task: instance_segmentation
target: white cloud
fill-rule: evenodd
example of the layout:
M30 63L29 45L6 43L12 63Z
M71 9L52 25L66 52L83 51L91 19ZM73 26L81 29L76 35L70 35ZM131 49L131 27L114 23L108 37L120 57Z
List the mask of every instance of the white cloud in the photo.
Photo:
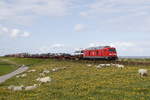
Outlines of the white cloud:
M85 31L86 27L84 24L76 24L74 28L74 29L76 32L80 32Z
M36 53L43 53L47 53L51 51L51 48L48 46L44 46L39 48L36 50ZM38 51L39 52L37 52L37 51Z
M132 47L136 46L136 44L132 42L92 42L94 43L89 43L89 46L88 47L103 46L110 46L120 48Z
M4 32L9 32L8 28L4 27L1 27L1 30Z
M69 9L71 5L72 0L19 0L7 1L1 0L0 3L0 21L4 21L9 23L20 24L24 24L30 23L38 18L42 16L64 16L68 14L69 13ZM11 19L10 17L11 15Z
M12 38L23 37L29 37L30 35L30 33L19 29L14 28L16 29L7 28L7 27L0 26L0 32L1 36L5 36L3 35L8 36Z
M61 44L57 43L55 44L50 45L39 47L37 50L38 52L43 53L69 53L74 51L74 48L69 46L64 45L66 44Z
M64 44L54 44L50 46L53 48L61 48L65 46Z
M146 0L109 0L97 0L90 4L89 5L85 11L80 12L81 17L82 16L94 18L93 22L94 21L100 25L97 26L101 27L98 29L101 31L118 32L150 32L149 26L150 26L149 18L150 14L149 12L150 8L148 4L150 3L150 1Z
M134 47L135 45L135 43L129 42L113 42L115 43L110 43L111 46L120 47L120 48L127 47Z
M132 42L126 42L118 41L116 42L97 42L89 43L88 47L102 46L110 46L118 48L122 48L135 47L136 45L136 43Z
M87 12L80 12L80 16L86 17L89 16Z
M25 37L29 37L30 35L30 33L29 32L25 32L20 36Z
M5 27L0 26L0 35L4 34L4 33L8 32L8 29Z
M20 31L19 29L12 29L11 33L10 34L11 37L15 38L19 35Z
M141 12L142 10L146 10L147 8L147 11L150 7L146 5L148 4L146 3L150 3L150 1L146 0L127 0L123 1L119 0L106 0L108 1L104 0L97 0L97 1L89 5L90 10L93 10L98 13L99 11L99 13L102 12L100 13L106 12L104 13L109 13L124 12L122 13L128 12L132 12L137 13L138 11Z

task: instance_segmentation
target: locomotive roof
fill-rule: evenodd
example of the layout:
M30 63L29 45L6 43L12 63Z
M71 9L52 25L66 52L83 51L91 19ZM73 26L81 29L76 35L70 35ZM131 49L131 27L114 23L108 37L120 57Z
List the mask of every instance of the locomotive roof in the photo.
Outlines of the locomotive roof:
M110 46L100 46L96 47L92 47L85 49L88 50L93 50L106 48L110 48Z

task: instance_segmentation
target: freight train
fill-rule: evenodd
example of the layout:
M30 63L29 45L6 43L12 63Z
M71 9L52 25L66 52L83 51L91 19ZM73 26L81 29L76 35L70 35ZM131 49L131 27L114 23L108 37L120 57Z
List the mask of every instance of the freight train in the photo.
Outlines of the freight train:
M29 58L47 58L62 59L71 59L75 60L84 59L96 60L103 59L110 60L114 60L118 59L116 49L114 47L108 46L100 46L96 47L92 47L82 50L76 51L72 54L62 53L55 53L39 54L34 54L22 53L16 54L6 55L6 57L14 57Z

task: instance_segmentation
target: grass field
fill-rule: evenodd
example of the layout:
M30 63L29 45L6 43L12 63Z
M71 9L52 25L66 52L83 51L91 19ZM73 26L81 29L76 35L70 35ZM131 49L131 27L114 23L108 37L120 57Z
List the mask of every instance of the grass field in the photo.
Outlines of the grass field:
M34 66L32 65L37 64L41 62L42 61L44 60L38 59L32 59L24 58L26 59L12 58L0 57L0 76L11 72L17 69L20 65L24 64L30 66Z
M10 63L6 61L3 61L1 57L0 60L0 76L5 74L9 73L18 68L18 66L14 64Z
M123 58L120 60L124 61L133 62L150 62L150 58L133 58L135 59L131 58Z
M105 68L97 69L93 63L91 67L87 67L87 63L82 62L67 61L63 61L47 59L31 59L25 58L27 59L21 58L4 58L6 59L17 63L18 64L25 64L30 65L30 69L35 69L38 71L31 73L27 73L27 77L23 78L18 78L14 77L10 79L4 83L0 84L0 100L149 100L150 98L150 76L141 78L138 74L137 72L139 68L145 68L149 70L150 70L150 66L134 66L136 65L125 66L125 68L121 69L114 67L109 67ZM38 83L36 80L39 76L39 73L43 71L45 69L50 70L57 67L67 67L66 69L58 71L59 72L51 72L45 76L49 76L53 79L50 83L46 83L33 90L29 91L13 91L6 89L10 85L32 85Z
M11 72L17 68L17 66L7 63L3 62L0 62L0 76L8 73Z

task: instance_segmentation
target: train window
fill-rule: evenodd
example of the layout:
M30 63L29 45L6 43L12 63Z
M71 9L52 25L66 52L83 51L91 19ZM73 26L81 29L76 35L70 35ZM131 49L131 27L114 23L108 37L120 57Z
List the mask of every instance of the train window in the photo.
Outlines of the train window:
M109 49L110 52L116 52L116 49Z

